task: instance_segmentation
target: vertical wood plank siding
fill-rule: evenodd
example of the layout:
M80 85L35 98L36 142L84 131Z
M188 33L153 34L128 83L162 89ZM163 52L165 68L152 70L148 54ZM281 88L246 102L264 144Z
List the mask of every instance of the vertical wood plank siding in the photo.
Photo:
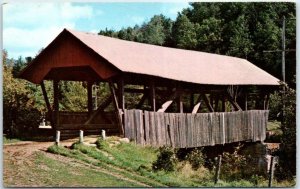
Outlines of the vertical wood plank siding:
M199 114L183 113L172 113L152 112L132 109L134 110L124 110L125 116L125 137L132 139L137 143L142 145L161 146L169 146L179 148L207 146L250 140L251 141L264 141L266 133L266 128L269 110L254 110L231 112L197 113Z

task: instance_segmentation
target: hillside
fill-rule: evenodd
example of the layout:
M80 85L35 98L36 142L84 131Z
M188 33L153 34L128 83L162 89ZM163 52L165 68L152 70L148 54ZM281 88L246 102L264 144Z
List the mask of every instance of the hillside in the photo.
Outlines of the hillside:
M262 181L256 185L249 181L244 180L227 182L221 181L216 185L213 184L213 174L203 167L193 171L188 163L179 162L177 171L168 173L161 171L156 172L152 171L152 163L156 160L158 152L157 148L138 146L132 143L121 143L117 137L110 137L104 142L98 142L96 147L89 143L95 143L96 139L85 139L86 145L76 143L76 140L62 142L59 147L53 146L53 142L17 142L13 144L4 145L4 187L19 187L23 186L30 187L171 187L199 187L204 186L208 187L219 186L235 187L246 186L267 186L267 181ZM283 186L290 183L276 183L277 186Z

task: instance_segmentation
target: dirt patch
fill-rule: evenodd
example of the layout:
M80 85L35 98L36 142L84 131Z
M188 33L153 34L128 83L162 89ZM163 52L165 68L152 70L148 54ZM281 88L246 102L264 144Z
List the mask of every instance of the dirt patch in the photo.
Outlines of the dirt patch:
M74 159L46 152L48 147L54 144L54 142L33 142L28 141L24 142L20 142L12 144L8 144L3 146L4 158L4 167L3 172L4 182L4 186L21 187L26 187L41 186L44 184L39 180L35 180L33 175L24 174L27 168L36 166L39 169L47 171L51 168L44 165L34 165L35 163L34 159L37 152L41 153L50 158L64 163L74 167L86 168L90 168L95 171L99 172L130 182L146 187L150 187L150 186L135 180L128 178L123 175L117 173L111 172L109 170L96 166ZM73 143L77 141L75 138L71 140L62 141L59 145L70 147ZM93 142L97 139L90 138L84 141L87 142ZM80 176L80 174L77 175Z

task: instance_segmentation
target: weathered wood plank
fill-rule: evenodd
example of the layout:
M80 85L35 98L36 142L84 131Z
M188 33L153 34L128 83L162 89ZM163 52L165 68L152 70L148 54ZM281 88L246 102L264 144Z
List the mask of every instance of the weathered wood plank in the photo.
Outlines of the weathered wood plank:
M150 141L150 134L149 119L149 113L148 111L144 111L144 118L145 134L145 143L146 145L150 145L151 144Z
M156 137L157 133L155 125L155 113L153 112L149 112L149 126L150 130L149 135L152 147L153 146L157 146L157 139Z
M253 110L242 112L241 111L235 112L225 112L221 113L217 112L211 113L191 114L173 113L144 112L144 117L141 110L126 110L124 115L125 121L125 130L126 136L135 139L140 144L147 144L155 146L161 146L165 145L180 148L204 146L229 143L247 140L258 141L263 141L265 137L265 130L267 122L268 111Z

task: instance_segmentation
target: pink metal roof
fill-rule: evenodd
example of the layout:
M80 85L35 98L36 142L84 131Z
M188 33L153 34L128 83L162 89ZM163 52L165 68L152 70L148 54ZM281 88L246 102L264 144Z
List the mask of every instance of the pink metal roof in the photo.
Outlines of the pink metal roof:
M244 59L233 57L196 51L178 49L127 41L99 35L71 30L67 30L90 48L119 69L124 72L136 73L150 75L181 81L201 84L224 85L279 85L279 80L263 70L248 61Z

